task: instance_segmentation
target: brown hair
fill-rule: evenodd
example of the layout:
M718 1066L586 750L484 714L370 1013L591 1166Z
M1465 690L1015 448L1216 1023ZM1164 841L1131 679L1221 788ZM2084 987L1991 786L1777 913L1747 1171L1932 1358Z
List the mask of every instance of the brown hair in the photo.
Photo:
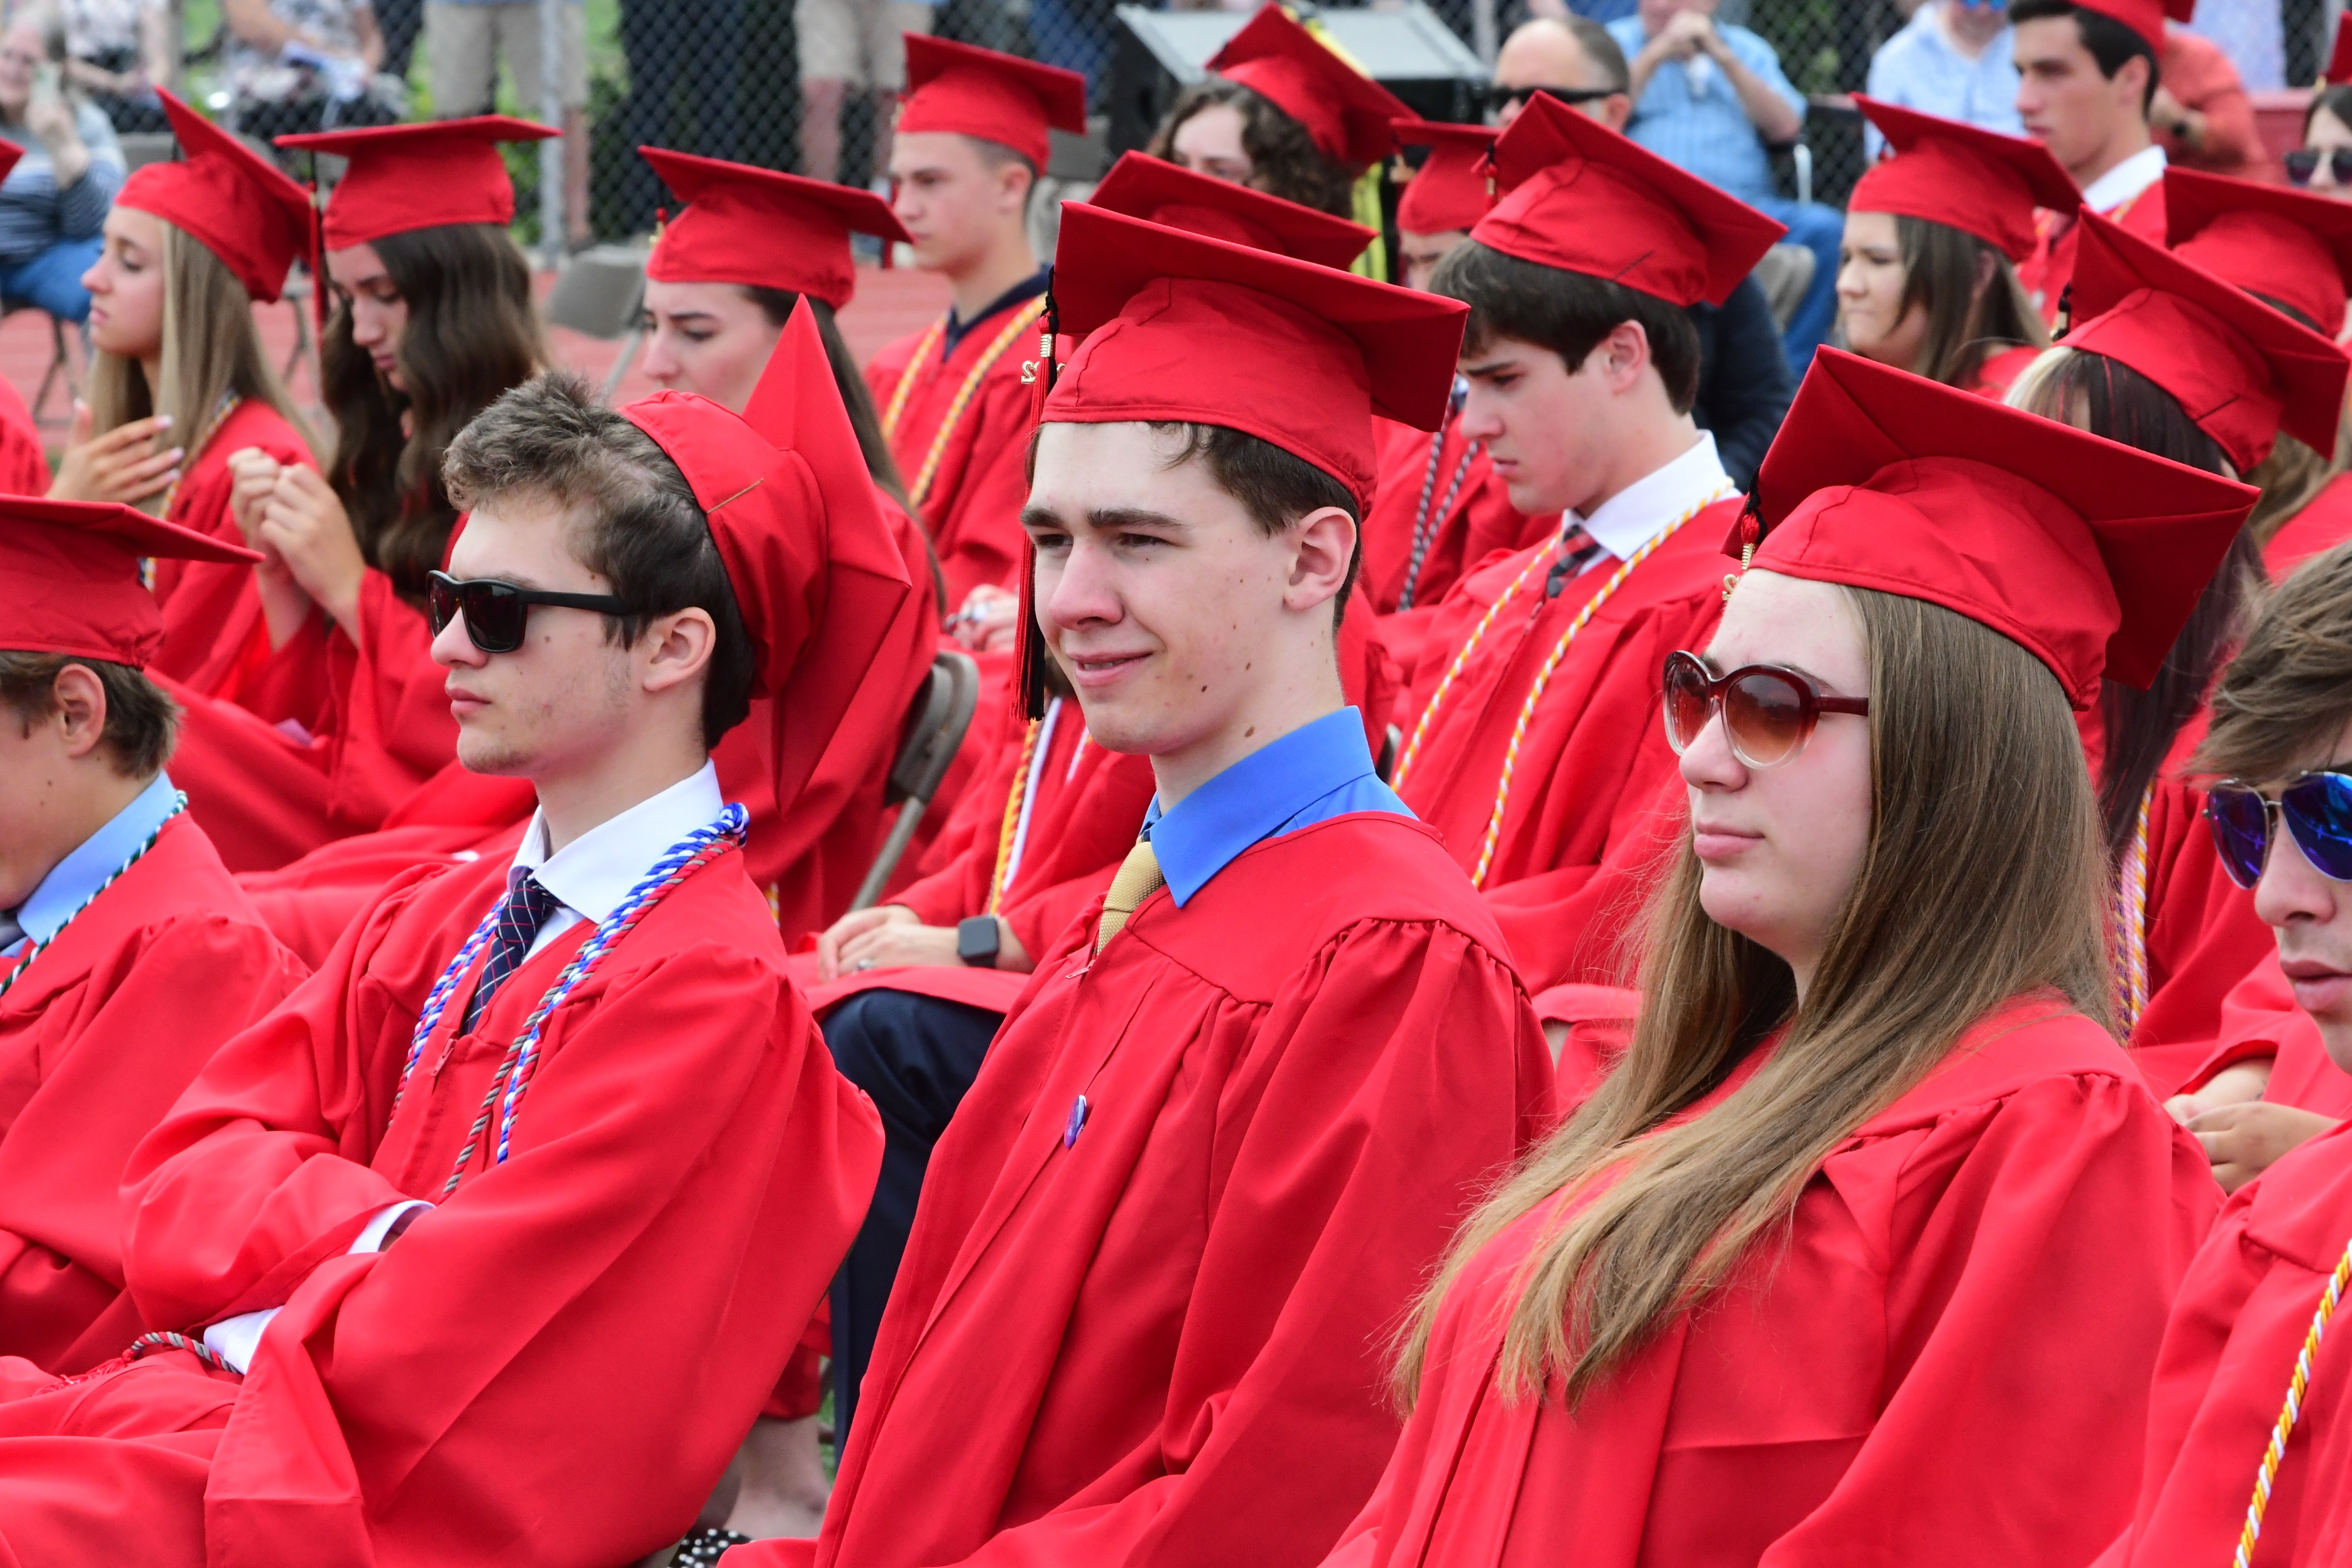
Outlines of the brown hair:
M83 667L99 678L107 708L99 742L119 774L135 780L149 780L163 770L174 747L180 710L172 698L139 668L117 662L38 652L0 650L0 700L14 712L27 737L33 725L60 710L55 687L58 676L69 664Z
M370 355L352 342L350 302L341 300L321 338L322 395L338 426L336 450L327 476L345 507L365 560L390 577L396 591L415 601L445 553L457 512L442 485L442 458L456 434L502 394L535 374L547 357L533 304L528 264L504 229L487 225L452 225L403 231L371 242L409 311L395 353L406 392L394 392L376 373Z
M2189 763L2193 772L2259 782L2280 779L2310 763L2316 748L2332 745L2352 718L2352 547L2337 547L2302 564L2270 595L2212 697L2210 731Z
M1948 385L1973 387L1990 355L2017 346L2047 347L2048 330L2026 295L2006 254L1979 237L1947 225L1897 214L1895 218L1905 277L1897 319L1916 306L1925 310L1927 321L1917 368L1922 375Z
M1235 80L1213 75L1182 90L1146 149L1148 156L1172 162L1174 135L1186 121L1207 108L1222 106L1234 107L1242 120L1241 142L1252 163L1251 187L1288 201L1341 217L1354 216L1353 186L1360 171L1332 160L1318 148L1305 126L1261 94Z
M94 432L101 433L159 412L173 416L173 427L156 439L158 447L208 437L215 413L231 398L258 401L272 407L307 441L306 427L269 361L255 321L252 300L241 282L208 247L167 220L159 218L164 285L159 388L150 387L143 365L135 358L100 351L92 354L89 397ZM162 493L141 504L143 510L161 511ZM185 461L194 463L202 449L191 448Z
M2242 528L2146 690L2103 679L2099 708L2105 740L2098 796L2109 856L2119 858L2136 832L2140 802L2179 735L2206 698L2264 582L2259 547L2250 531ZM2234 472L2216 442L2197 426L2175 398L2140 374L2107 356L2061 347L2038 358L2011 387L2010 404L2153 454L2220 475Z
M1483 353L1498 336L1528 342L1556 352L1572 374L1619 324L1630 321L1643 328L1654 363L1675 413L1688 414L1696 401L1701 370L1699 336L1687 310L1662 298L1612 281L1517 258L1467 239L1448 251L1431 277L1430 291L1465 301L1471 307L1462 350L1465 356Z
M705 676L702 721L706 749L747 717L755 671L751 646L725 566L690 485L659 444L624 416L599 404L583 377L550 371L509 391L460 431L445 458L444 479L453 501L468 509L516 494L543 498L581 517L572 542L578 561L611 584L611 593L630 607L626 614L607 616L607 641L624 647L635 644L654 618L694 606L706 610L717 629L716 645Z
M1505 1332L1499 1383L1506 1396L1525 1396L1560 1375L1573 1402L1622 1364L1663 1324L1723 1286L1755 1247L1789 1219L1801 1192L1832 1148L1931 1072L1971 1026L2010 1000L2051 987L2092 1018L2106 1019L2107 963L2101 909L2105 876L2081 742L2057 679L2024 648L1974 621L1920 600L1847 587L1862 626L1871 679L1872 820L1864 862L1839 912L1801 1007L1787 963L1705 914L1689 836L1648 910L1638 1019L1624 1060L1581 1108L1513 1172L1464 1227L1408 1331L1396 1378L1401 1397L1412 1396L1438 1309L1477 1253L1521 1217L1615 1178L1552 1229L1525 1264ZM1708 1113L1676 1124L1670 1120L1721 1084L1744 1057L1777 1031L1784 1031L1769 1061Z

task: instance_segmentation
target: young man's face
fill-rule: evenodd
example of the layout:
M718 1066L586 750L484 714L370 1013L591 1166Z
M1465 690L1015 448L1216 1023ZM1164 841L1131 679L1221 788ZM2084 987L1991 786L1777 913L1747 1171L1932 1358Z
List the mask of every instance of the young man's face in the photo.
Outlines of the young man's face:
M2128 121L2142 121L2142 94L2146 80L2144 62L2128 60L2112 79L2102 75L2096 59L2083 43L2079 23L2073 16L2034 18L2015 25L2012 47L2020 79L2016 105L2027 134L2045 143L2058 162L2071 172L2093 169L2105 160L2109 145Z
M1495 337L1474 353L1465 351L1458 365L1469 386L1460 426L1465 438L1485 442L1497 477L1505 482L1514 508L1532 517L1582 508L1609 445L1608 420L1613 400L1601 363L1608 348L1605 342L1572 373L1557 352L1519 340Z
M471 772L538 780L589 773L609 759L627 736L635 673L632 651L607 638L605 616L583 609L537 605L530 608L523 645L511 653L486 654L474 646L458 615L433 639L432 657L450 671L444 683L459 730L457 758ZM545 499L520 492L476 508L451 554L449 574L458 579L493 578L527 588L590 595L611 594L610 583L580 563L571 548L572 528L566 513Z
M1417 290L1428 291L1434 270L1447 254L1467 238L1467 230L1455 229L1429 234L1399 230L1399 253L1404 286Z
M2255 912L2274 930L2282 970L2292 986L2298 1005L2315 1019L2329 1056L2339 1068L2352 1073L2352 884L2334 881L2315 869L2281 823L2277 823L2263 875L2254 890ZM2324 749L2314 752L2309 767L2343 766L2352 756L2352 722ZM2275 787L2263 790L2275 799Z
M1112 752L1163 755L1214 740L1275 680L1302 674L1291 651L1300 641L1301 617L1314 617L1328 635L1334 583L1315 585L1328 565L1311 557L1355 542L1351 525L1341 539L1326 525L1312 543L1302 547L1303 525L1272 537L1216 482L1202 459L1166 466L1182 437L1154 433L1146 424L1049 424L1041 428L1024 524L1037 550L1034 603L1046 643L1078 696L1091 737Z
M918 266L952 273L985 254L1006 220L1019 220L1027 189L1027 174L1017 163L991 167L971 138L950 132L900 132L894 138L890 160L894 211L910 237Z

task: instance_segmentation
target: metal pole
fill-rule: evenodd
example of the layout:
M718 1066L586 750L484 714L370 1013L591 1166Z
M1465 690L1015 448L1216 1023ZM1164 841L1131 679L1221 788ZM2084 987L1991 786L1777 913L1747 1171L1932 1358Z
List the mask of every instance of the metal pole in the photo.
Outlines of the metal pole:
M564 193L566 159L562 92L562 6L578 0L539 0L541 99L539 110L541 120L560 133L540 143L541 216L544 264L551 271L560 266L565 253Z
M1473 31L1473 48L1482 63L1491 71L1498 51L1497 22L1495 0L1472 0L1471 14Z

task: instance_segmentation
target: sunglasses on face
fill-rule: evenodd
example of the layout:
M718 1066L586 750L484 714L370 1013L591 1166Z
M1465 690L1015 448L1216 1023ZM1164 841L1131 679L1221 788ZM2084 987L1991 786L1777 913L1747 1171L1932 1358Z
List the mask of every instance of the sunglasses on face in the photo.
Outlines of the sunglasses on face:
M2289 151L2284 154L2284 161L2290 182L2300 188L2310 185L2319 167L2322 154L2317 149L2304 148ZM2326 153L2327 163L2333 183L2340 186L2352 185L2352 148L2337 148Z
M2212 787L2204 812L2224 868L2238 887L2252 889L2260 880L2281 818L2312 868L2334 881L2352 881L2352 775L2332 770L2305 773L2290 781L2274 801L2252 788L2228 782Z
M1738 668L1717 679L1699 658L1679 650L1668 656L1664 671L1664 710L1667 739L1677 755L1685 753L1715 718L1721 717L1733 753L1748 768L1767 768L1785 763L1801 753L1823 713L1867 715L1868 699L1823 696L1806 677L1780 668L1759 665Z
M628 615L631 606L615 596L562 593L525 588L496 579L458 580L438 570L429 574L426 605L428 625L436 637L462 614L469 640L482 653L499 654L516 651L525 639L530 606L540 605L590 610L610 616Z
M1579 89L1543 86L1536 87L1509 87L1496 83L1485 89L1486 107L1496 113L1522 107L1530 97L1540 95L1571 107L1614 96L1619 89L1609 88Z

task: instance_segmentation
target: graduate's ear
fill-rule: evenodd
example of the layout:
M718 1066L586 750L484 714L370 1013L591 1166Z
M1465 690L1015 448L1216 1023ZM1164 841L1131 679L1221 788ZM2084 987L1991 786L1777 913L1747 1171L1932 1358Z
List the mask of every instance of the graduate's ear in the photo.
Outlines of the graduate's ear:
M82 664L68 663L58 671L53 687L54 708L47 721L59 725L68 756L79 760L93 753L102 742L109 712L106 689L98 674Z
M700 678L708 669L718 643L716 626L709 612L699 607L690 607L650 619L631 652L639 664L641 688L650 695L665 692Z
M1357 548L1358 524L1344 508L1326 505L1308 512L1291 527L1292 565L1284 598L1285 607L1293 611L1309 610L1333 602L1346 587Z

